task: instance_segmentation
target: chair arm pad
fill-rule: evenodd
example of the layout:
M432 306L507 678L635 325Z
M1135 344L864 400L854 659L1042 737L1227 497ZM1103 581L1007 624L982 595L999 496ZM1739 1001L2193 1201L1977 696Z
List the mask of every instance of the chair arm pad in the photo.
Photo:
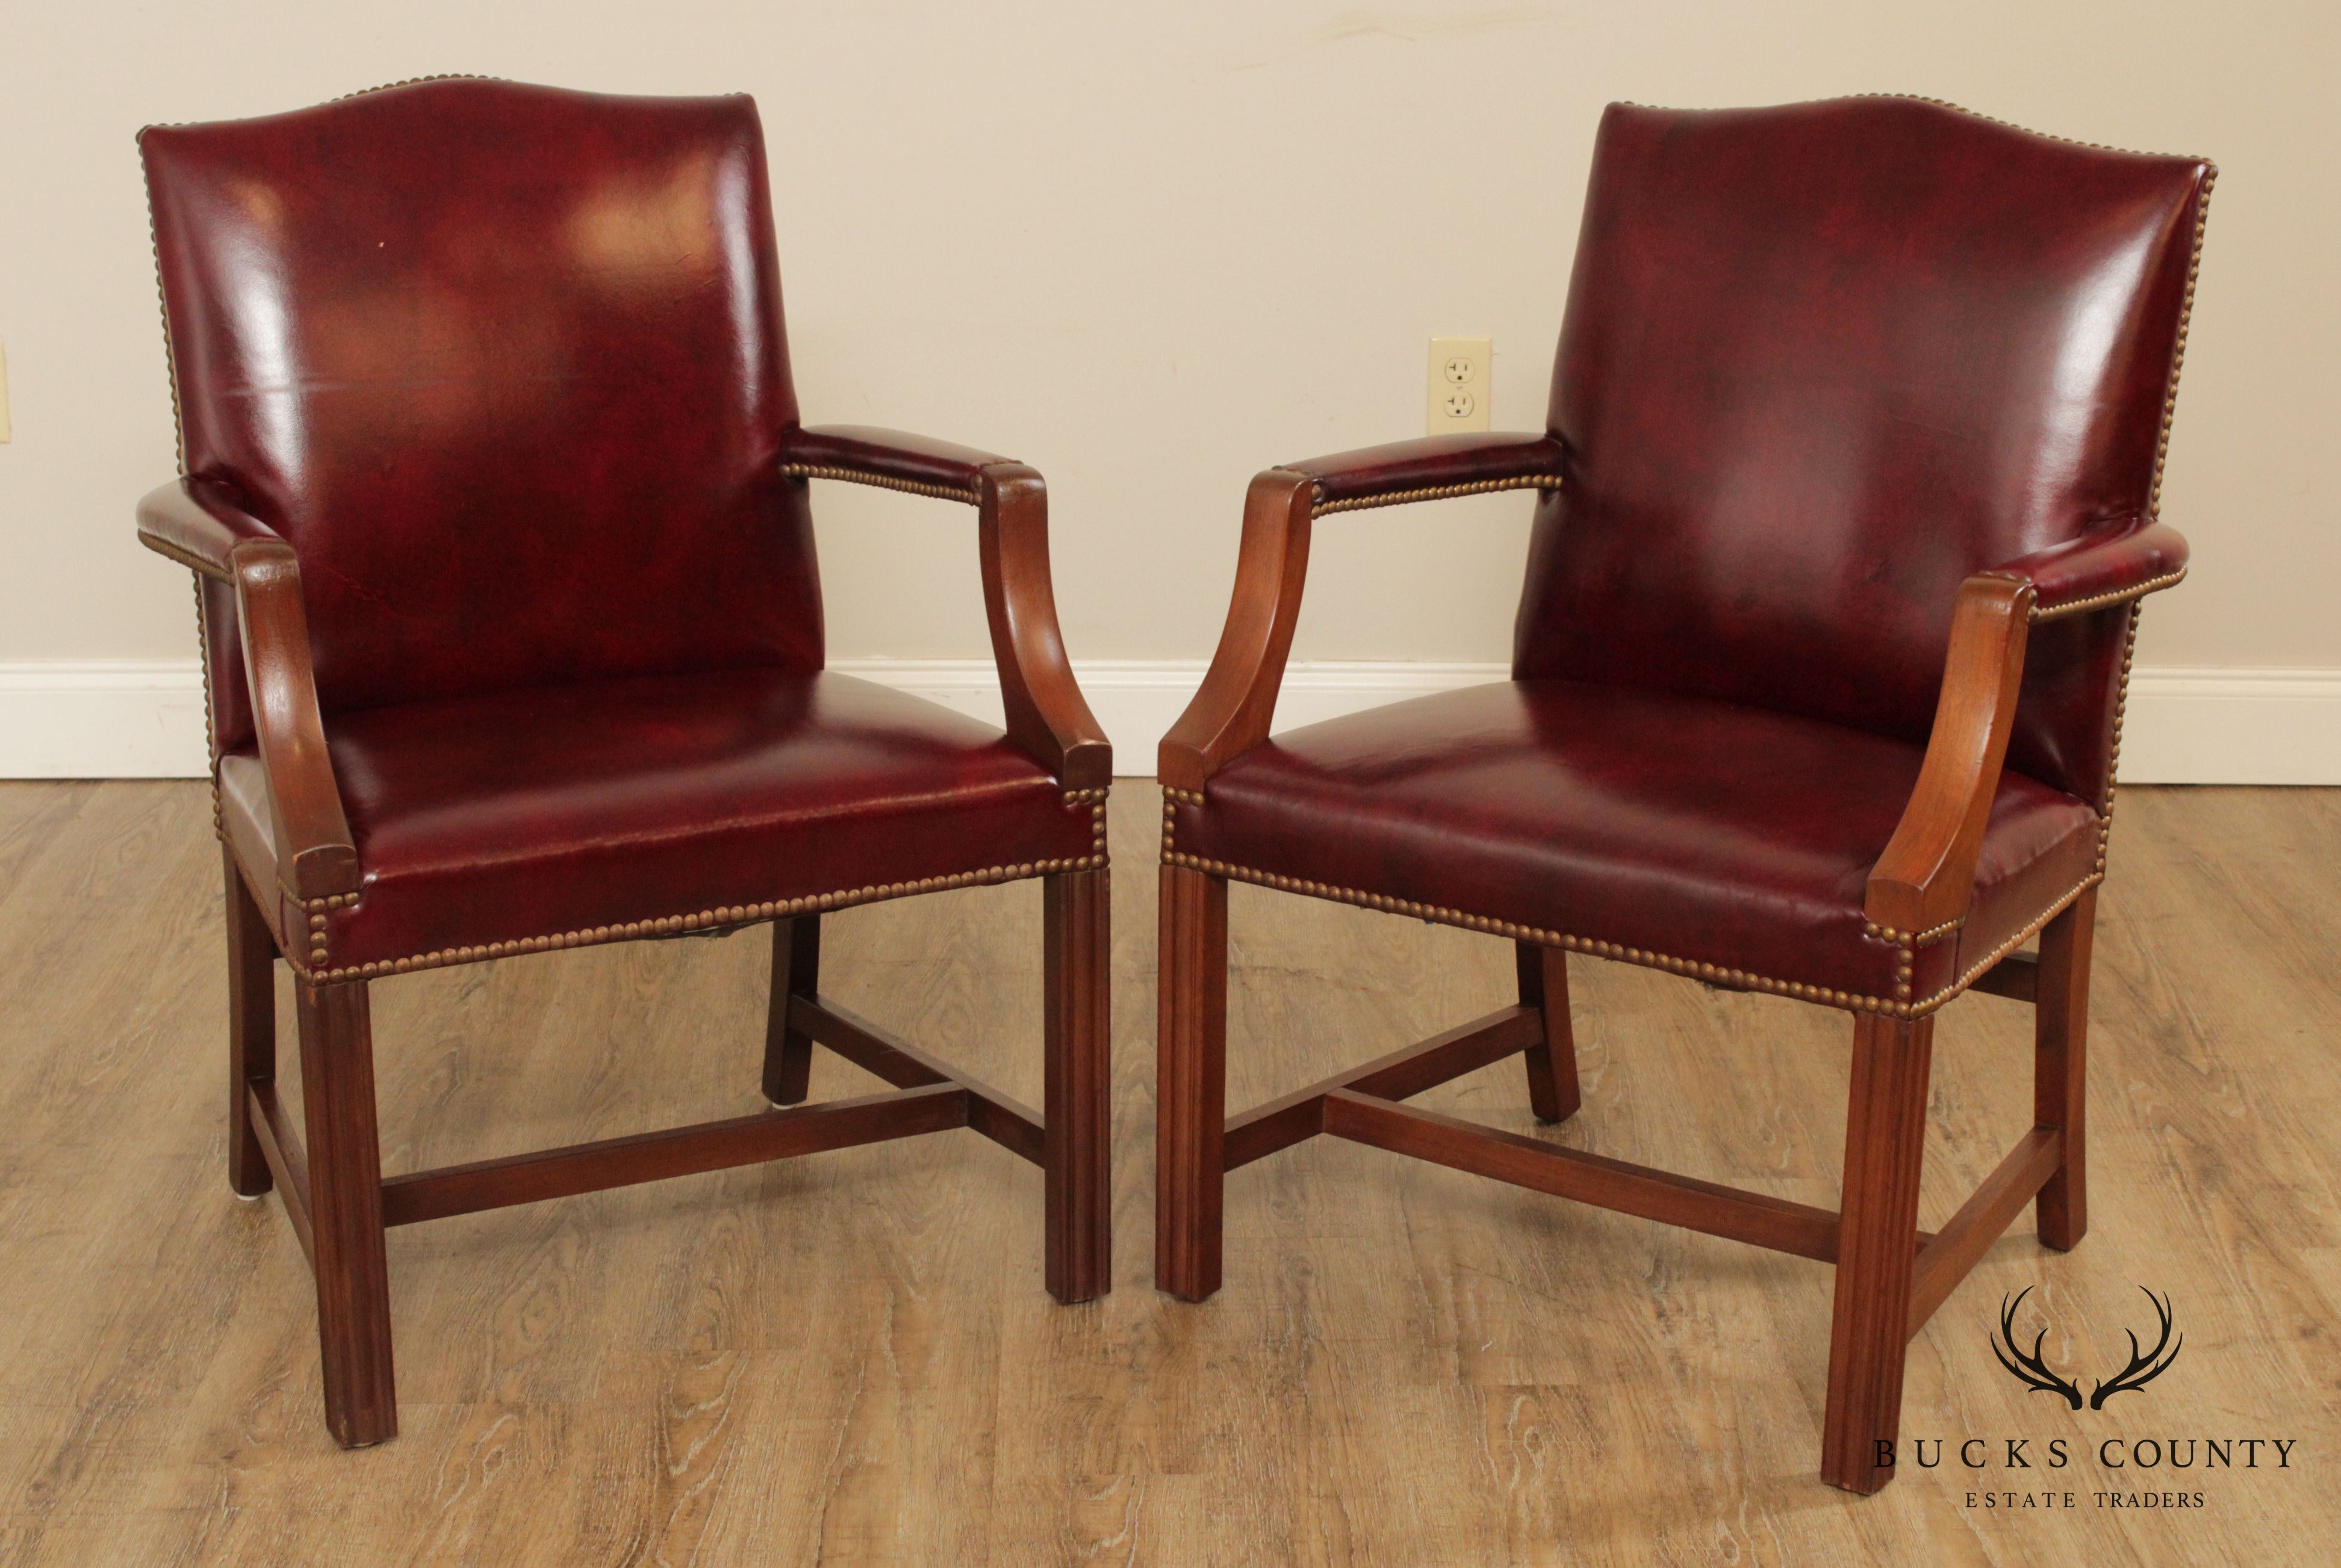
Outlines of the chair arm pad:
M976 503L982 470L1011 460L976 449L903 432L866 426L832 425L793 429L784 438L781 452L782 472L798 476L837 478Z
M228 486L216 480L183 476L152 491L138 503L135 512L138 537L148 548L208 576L228 582L234 577L234 554L240 544L283 542L279 534L246 512Z
M1472 433L1391 443L1280 465L1317 481L1317 513L1394 504L1480 490L1553 486L1559 484L1563 449L1558 438L1544 433Z
M2031 618L2036 621L2092 610L2124 602L2173 585L2186 574L2189 551L2185 538L2175 529L2154 520L2133 518L2095 528L2077 538L1996 567L1995 574L2031 584L2037 594Z

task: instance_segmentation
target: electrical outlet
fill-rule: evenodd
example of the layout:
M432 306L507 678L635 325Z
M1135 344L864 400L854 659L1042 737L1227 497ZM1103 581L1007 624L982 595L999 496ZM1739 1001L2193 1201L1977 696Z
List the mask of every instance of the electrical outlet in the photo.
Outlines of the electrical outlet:
M1490 430L1490 393L1491 345L1489 336L1435 336L1429 344L1426 424L1428 434Z

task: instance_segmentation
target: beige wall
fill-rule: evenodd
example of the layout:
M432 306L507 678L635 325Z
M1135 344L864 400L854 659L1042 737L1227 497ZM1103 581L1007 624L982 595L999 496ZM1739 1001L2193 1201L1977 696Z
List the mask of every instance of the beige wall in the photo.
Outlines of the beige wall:
M173 467L154 288L132 134L140 124L268 113L414 74L464 71L621 92L753 91L770 136L797 375L808 419L892 424L1008 451L1042 467L1055 493L1059 595L1078 658L1202 657L1223 612L1243 481L1267 462L1420 433L1423 339L1436 330L1494 335L1498 426L1538 424L1594 125L1605 100L1722 106L1888 89L1944 97L2047 131L2130 147L2210 155L2222 165L2166 494L2166 514L2195 540L2197 575L2147 621L2146 664L2341 667L2340 552L2327 452L2341 427L2341 31L2328 0L2214 5L2097 3L1341 5L842 6L418 0L373 12L328 3L0 4L0 327L13 387L15 444L0 447L0 661L182 658L193 653L185 574L134 547L130 503ZM1513 495L1346 520L1323 531L1300 654L1322 659L1502 659L1525 535L1527 501ZM985 651L968 518L928 503L826 486L817 499L837 655L970 656Z

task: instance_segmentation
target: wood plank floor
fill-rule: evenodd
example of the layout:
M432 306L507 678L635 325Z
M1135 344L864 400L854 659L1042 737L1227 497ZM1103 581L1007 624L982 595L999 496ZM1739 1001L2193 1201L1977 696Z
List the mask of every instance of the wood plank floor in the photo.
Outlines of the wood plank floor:
M0 784L0 1563L2328 1563L2336 1559L2341 1230L2341 792L2127 791L2096 949L2091 1235L2069 1256L2044 1252L2023 1216L1913 1344L1904 1433L1945 1443L1939 1460L1865 1502L1816 1480L1831 1287L1827 1267L1579 1207L1321 1139L1230 1178L1226 1290L1204 1307L1173 1303L1150 1286L1154 790L1126 781L1115 795L1116 1290L1103 1303L1059 1309L1041 1293L1039 1172L971 1134L958 1134L398 1230L389 1240L403 1435L382 1449L339 1453L323 1428L309 1281L279 1205L234 1201L224 1180L222 940L206 793L187 784ZM393 1172L756 1109L768 944L762 934L552 954L397 979L374 990L384 1164ZM1586 1107L1559 1141L1834 1208L1851 1027L1841 1015L1616 965L1573 960ZM1250 1104L1509 1001L1504 943L1242 886L1233 894L1230 1100ZM846 1004L1039 1104L1039 892L1031 884L946 894L832 917L823 980ZM1976 995L1941 1024L1922 1223L1938 1225L2029 1123L2028 1010ZM2185 1347L2168 1375L2093 1413L2022 1389L1987 1348L2002 1294L2025 1288L2052 1365L2107 1377L2152 1316L2137 1287L2169 1293ZM2107 1468L2107 1439L2288 1439L2254 1469ZM1423 1097L1425 1105L1532 1132L1520 1066L1508 1062ZM874 1082L823 1054L816 1096L866 1092ZM2073 1493L2073 1508L1984 1508L1984 1492ZM2182 1493L2189 1506L2100 1507L2107 1492ZM2003 1467L2016 1436L2036 1468Z

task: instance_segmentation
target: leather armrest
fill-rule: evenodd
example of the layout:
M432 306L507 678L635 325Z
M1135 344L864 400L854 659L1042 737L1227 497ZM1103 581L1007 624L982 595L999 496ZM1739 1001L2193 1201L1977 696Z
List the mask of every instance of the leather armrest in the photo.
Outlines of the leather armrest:
M184 476L150 492L138 503L135 514L138 537L147 547L204 574L224 582L234 579L234 554L240 544L283 541L275 532L244 510L227 485L214 480Z
M2157 521L2132 518L2096 528L2075 539L1997 567L1997 574L2029 583L2037 594L2031 618L2037 621L2110 606L2173 585L2185 577L2189 554L2186 539L2175 529Z
M1161 782L1170 789L1200 792L1212 773L1269 735L1303 590L1311 523L1317 515L1500 489L1552 487L1561 483L1562 444L1549 434L1477 433L1390 444L1270 468L1255 476L1248 492L1237 574L1229 616L1211 664L1193 700L1160 744L1157 765Z
M1111 779L1111 747L1078 687L1064 648L1054 601L1048 547L1046 488L1041 474L1027 465L958 444L901 432L862 426L826 426L792 430L781 448L782 474L869 484L975 504L979 513L979 549L987 614L1010 738L1055 774L1067 789L1107 788Z
M1553 486L1560 483L1561 444L1546 433L1470 433L1386 444L1279 465L1316 480L1318 514L1406 503L1481 490Z
M976 449L904 432L867 426L833 425L792 429L784 439L780 454L783 472L797 476L842 479L977 503L981 471L1012 460Z
M307 634L298 562L289 544L239 505L228 487L214 480L183 478L150 493L136 509L140 536L150 547L199 572L234 584L258 748L268 785L278 879L296 899L305 901L356 893L361 884L357 856L325 745Z

